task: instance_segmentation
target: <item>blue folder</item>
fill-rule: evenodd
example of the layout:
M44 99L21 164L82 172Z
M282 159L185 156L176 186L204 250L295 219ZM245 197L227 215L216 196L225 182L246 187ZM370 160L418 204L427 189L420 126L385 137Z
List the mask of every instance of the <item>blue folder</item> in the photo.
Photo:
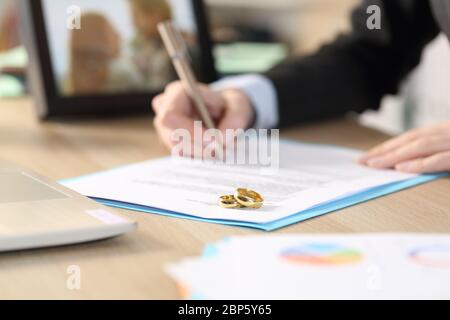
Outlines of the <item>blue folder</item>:
M271 231L299 222L329 213L370 200L431 181L448 175L445 172L438 174L431 174L423 175L402 181L383 185L368 189L323 203L305 210L294 213L278 220L265 223L245 222L236 220L214 219L203 218L183 213L146 206L107 199L91 198L94 200L108 206L137 211L162 215L172 217L182 218L205 222L259 229L266 231ZM67 179L60 182L63 184L73 179ZM83 177L72 178L75 179L82 179Z

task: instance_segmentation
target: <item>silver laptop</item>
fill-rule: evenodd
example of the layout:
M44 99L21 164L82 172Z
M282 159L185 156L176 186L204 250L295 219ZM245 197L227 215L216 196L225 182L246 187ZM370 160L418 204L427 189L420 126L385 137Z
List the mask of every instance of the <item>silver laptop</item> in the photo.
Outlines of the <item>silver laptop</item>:
M27 170L0 160L0 252L5 251L71 244L102 239L116 236L132 230L136 227L136 223L91 200L47 179Z

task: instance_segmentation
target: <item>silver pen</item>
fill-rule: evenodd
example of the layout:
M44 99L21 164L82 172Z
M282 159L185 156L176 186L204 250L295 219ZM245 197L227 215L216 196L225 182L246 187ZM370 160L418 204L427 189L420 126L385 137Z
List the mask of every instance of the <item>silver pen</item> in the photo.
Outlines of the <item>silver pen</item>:
M158 23L158 29L165 46L171 59L178 76L180 79L186 91L192 100L206 128L211 129L215 128L214 122L208 110L196 83L198 83L187 58L187 47L183 39L181 34L171 21Z

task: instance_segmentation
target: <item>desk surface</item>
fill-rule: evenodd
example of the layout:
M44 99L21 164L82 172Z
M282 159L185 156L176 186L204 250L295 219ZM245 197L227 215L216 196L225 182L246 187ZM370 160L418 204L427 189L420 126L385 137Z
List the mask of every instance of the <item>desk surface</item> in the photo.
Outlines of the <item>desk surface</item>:
M178 297L176 285L163 272L164 265L187 256L198 255L206 243L219 240L228 235L262 234L262 232L243 228L223 226L124 210L119 211L139 222L138 230L122 237L96 242L71 246L0 254L0 299L32 298L83 299L172 299ZM150 117L66 122L40 123L34 118L31 99L0 100L0 158L20 164L56 180L105 169L115 166L167 155L166 151L159 143ZM273 233L319 233L384 232L450 232L450 178L433 182L345 209L279 230ZM332 143L344 146L365 149L387 138L378 132L361 127L350 121L339 120L327 122L283 132L282 136L313 142ZM69 290L66 285L68 277L67 268L71 265L78 265L81 269L81 290Z

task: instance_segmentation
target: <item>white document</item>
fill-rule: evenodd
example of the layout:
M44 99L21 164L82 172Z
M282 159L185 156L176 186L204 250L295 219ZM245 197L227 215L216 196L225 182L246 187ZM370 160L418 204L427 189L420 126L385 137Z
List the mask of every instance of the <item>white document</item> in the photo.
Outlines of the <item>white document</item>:
M198 299L450 299L450 235L378 234L340 235L325 234L323 235L294 235L234 237L208 247L203 257L185 259L179 263L168 266L167 271L182 289L183 298Z
M225 164L166 158L139 163L87 176L66 181L64 185L86 196L152 207L187 215L209 219L220 219L259 223L266 223L286 217L312 207L381 185L402 181L416 176L388 170L375 170L357 164L356 160L360 152L349 149L327 146L303 144L283 141L280 145L280 168L275 174L267 173L254 166L225 165ZM265 200L263 208L257 210L243 209L225 209L217 206L219 196L233 193L237 187L250 188L262 194Z

